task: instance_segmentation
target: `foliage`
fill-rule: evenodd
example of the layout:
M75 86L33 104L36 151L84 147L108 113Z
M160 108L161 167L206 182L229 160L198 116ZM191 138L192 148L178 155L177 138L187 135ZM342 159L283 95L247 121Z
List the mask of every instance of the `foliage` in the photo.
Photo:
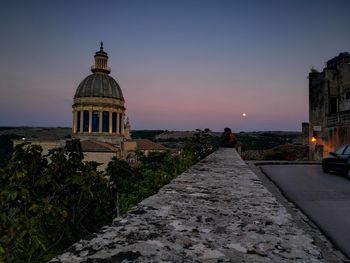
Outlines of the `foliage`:
M13 146L12 138L13 139L18 139L19 137L20 136L12 135L1 135L0 138L0 167L4 167L9 159L12 152Z
M134 206L142 200L158 192L161 187L168 183L178 175L188 169L192 164L192 159L184 155L178 156L174 156L169 152L152 152L146 156L139 152L137 155L138 157L139 163L133 166L131 166L125 161L114 158L109 164L106 171L107 175L110 179L111 183L117 192L120 214L127 213L128 209Z
M219 142L218 140L213 138L213 137L210 133L210 129L199 130L201 129L196 129L195 133L194 133L193 137L189 138L184 148L185 155L189 155L192 156L192 162L195 163L204 158L217 149Z
M42 150L40 146L25 144L17 145L9 162L0 172L0 262L29 262L38 261L43 262L49 259L55 254L78 240L84 235L94 232L112 218L115 208L115 195L111 189L108 181L101 172L97 172L96 168L98 164L94 162L82 162L83 157L79 141L73 141L70 148L52 150L46 157L42 157Z
M298 160L308 160L308 146L300 145L287 144L279 146L278 146L268 150L264 152L263 159L266 160L285 160L289 161Z
M270 149L274 147L288 143L290 143L295 139L297 139L300 135L300 133L295 133L291 132L291 133L286 132L282 133L266 132L259 132L254 133L240 133L236 134L237 139L242 146L242 151L253 150L263 150Z

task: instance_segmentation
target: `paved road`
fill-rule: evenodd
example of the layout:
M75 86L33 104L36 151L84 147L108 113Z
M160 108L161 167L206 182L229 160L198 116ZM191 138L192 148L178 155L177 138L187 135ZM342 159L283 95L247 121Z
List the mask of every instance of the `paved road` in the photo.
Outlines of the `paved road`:
M350 180L334 174L328 174L324 173L319 165L265 165L261 167L264 173L273 181L277 184L286 197L297 205L313 222L319 226L322 230L337 246L345 254L350 258Z

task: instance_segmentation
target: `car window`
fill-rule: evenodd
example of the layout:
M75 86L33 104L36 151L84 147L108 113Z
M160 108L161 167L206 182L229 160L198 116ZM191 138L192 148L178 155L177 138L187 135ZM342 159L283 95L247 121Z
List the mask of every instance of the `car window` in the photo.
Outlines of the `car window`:
M348 146L345 150L343 154L346 155L350 155L350 147Z
M341 155L339 154L343 154L344 149L348 146L346 145L344 146L343 146L339 148L335 151L335 153Z

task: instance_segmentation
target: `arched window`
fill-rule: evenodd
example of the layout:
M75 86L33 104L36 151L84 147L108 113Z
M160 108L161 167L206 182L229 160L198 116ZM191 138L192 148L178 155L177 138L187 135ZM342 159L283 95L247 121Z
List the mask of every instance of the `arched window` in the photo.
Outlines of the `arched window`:
M109 132L109 112L107 111L103 111L102 120L103 120L102 123L103 126L102 129L103 132Z
M77 111L77 124L76 131L79 132L80 132L80 128L81 118L81 112L79 111Z
M88 132L89 130L89 111L84 111L83 114L83 132Z
M93 111L92 114L92 132L99 132L99 112L97 111Z
M118 113L114 112L112 114L112 132L115 133L116 133L117 127L116 128L117 122L117 114Z

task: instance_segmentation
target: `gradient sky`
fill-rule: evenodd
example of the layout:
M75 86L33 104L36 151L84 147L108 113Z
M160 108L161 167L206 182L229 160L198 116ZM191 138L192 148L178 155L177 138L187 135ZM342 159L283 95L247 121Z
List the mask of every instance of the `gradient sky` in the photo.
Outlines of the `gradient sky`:
M0 11L0 126L71 126L73 96L80 81L90 73L94 52L98 50L100 41L104 42L105 51L109 54L109 65L112 69L111 76L115 78L121 87L126 101L127 112L133 129L192 130L196 128L208 128L221 132L226 125L236 131L279 130L301 130L301 122L308 121L308 73L311 67L322 69L326 61L344 51L350 52L350 0L259 1L170 0L156 1L151 0L127 1L3 1ZM241 117L243 112L247 114L246 118Z

